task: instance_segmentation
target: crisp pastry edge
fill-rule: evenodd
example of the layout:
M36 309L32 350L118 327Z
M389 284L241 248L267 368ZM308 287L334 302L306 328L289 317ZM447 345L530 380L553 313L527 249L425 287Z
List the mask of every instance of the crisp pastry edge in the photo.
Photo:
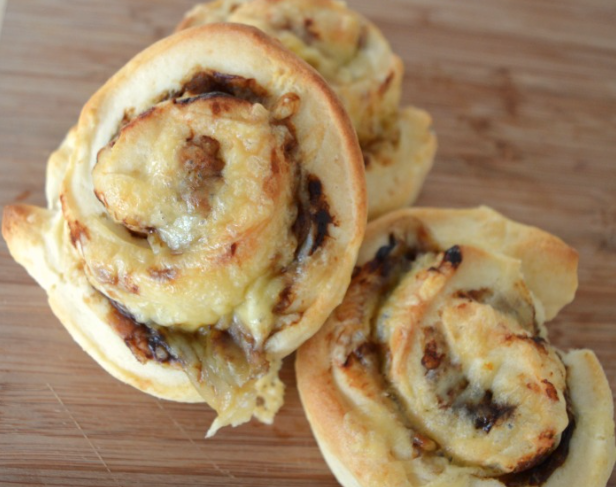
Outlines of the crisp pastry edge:
M50 261L61 253L61 243L50 242L46 233L60 210L56 193L60 191L61 181L47 179L46 185L49 210L22 204L9 205L4 209L2 232L11 254L47 292L52 310L78 344L110 374L119 380L156 397L183 402L203 402L184 372L160 365L152 361L142 364L136 359L121 338L94 313L87 313L91 321L88 333L84 332L84 317L79 315L88 307L83 301L88 292L65 280ZM355 181L357 201L351 210L355 213L353 220L359 221L349 239L348 247L358 247L365 227L365 219L356 216L366 214L366 196L363 181L363 166L355 132L341 104L318 73L304 62L285 50L279 43L252 27L235 25L211 24L163 39L135 57L137 63L147 62L167 47L175 45L179 39L198 36L201 31L223 30L229 32L240 30L263 48L263 53L271 60L284 61L288 67L299 70L302 78L323 94L323 100L331 110L329 120L338 127L341 141L349 158L358 162L349 164L348 176ZM270 348L279 357L289 354L298 346L288 346L284 341L302 342L314 334L324 322L312 319L313 323L300 333L296 325L283 337L278 335ZM50 156L47 172L48 178L64 177L62 166L70 156L76 132L73 127L59 149ZM328 292L320 295L335 306L341 301L348 282L330 284ZM100 98L100 91L84 106L79 123L91 123L94 99ZM111 78L106 86L121 82L129 72L124 68ZM356 252L347 252L336 264L341 265L345 262L351 268ZM318 314L319 310L314 306L304 316ZM319 299L318 307L323 307L323 302Z
M160 398L184 402L204 402L181 369L173 369L149 361L142 365L133 355L120 336L115 333L85 302L89 291L67 280L49 260L53 258L49 251L49 247L54 245L46 235L54 223L54 215L51 211L28 205L11 205L4 209L2 227L3 235L8 244L11 254L43 288L47 292L49 304L54 314L81 348L115 378L147 393Z
M368 455L356 457L349 446L355 441L354 436L363 433L349 431L342 425L354 423L345 419L353 410L338 397L330 370L322 361L328 347L324 339L325 327L301 348L296 359L296 371L300 397L313 433L325 460L336 478L345 487L386 487L400 484L386 482L390 469L400 466L384 459L376 465L369 463L374 459ZM616 461L612 396L607 379L596 356L592 351L584 349L571 351L563 355L563 360L570 370L568 382L577 423L570 445L568 461L551 475L542 487L561 487L566 486L605 487ZM459 483L447 483L448 487L466 487L469 479L460 478ZM409 482L407 487L415 487Z
M392 472L401 470L400 464L381 458L377 461L368 454L356 456L357 448L352 448L358 437L368 434L358 421L354 421L353 408L338 392L332 374L332 334L336 321L335 312L318 333L298 350L295 365L299 394L314 435L326 461L339 482L345 487L384 487L388 485L401 485L396 482L388 483L386 479L396 477ZM589 350L575 350L567 353L561 352L564 364L569 368L567 380L577 424L570 446L571 450L581 450L582 455L570 453L569 461L551 475L543 487L562 487L561 479L566 478L570 485L584 485L588 487L604 487L616 462L616 446L614 438L614 411L611 392L607 379L595 354ZM421 208L402 210L386 215L368 226L363 247L360 251L359 264L369 260L379 246L379 237L386 237L388 232L384 231L397 221L411 215L423 222L431 222L437 240L448 240L447 227L448 213L452 212L462 218L476 212L480 213L479 222L489 225L495 219L503 219L506 224L518 225L528 232L508 250L518 256L542 242L558 252L558 257L567 266L577 267L577 253L557 238L541 230L512 222L487 207L464 210L446 210L431 208ZM547 303L551 316L572 300L578 282L563 282L564 299L559 303ZM449 483L447 487L463 487L468 485L467 480L461 478L459 483ZM585 456L591 449L595 456L589 459ZM366 242L371 243L369 252L365 251ZM359 428L350 432L348 424ZM414 487L410 482L402 485Z

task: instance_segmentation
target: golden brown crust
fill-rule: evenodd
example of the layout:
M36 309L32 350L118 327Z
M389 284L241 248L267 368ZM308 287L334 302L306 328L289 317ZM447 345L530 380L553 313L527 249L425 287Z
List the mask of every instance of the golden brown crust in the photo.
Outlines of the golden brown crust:
M341 99L357 132L366 167L369 219L408 205L415 200L432 165L436 149L436 138L431 127L431 119L427 113L412 107L399 109L404 66L399 57L393 54L386 39L375 25L340 2L329 0L218 0L198 5L188 12L176 30L182 30L209 23L224 21L252 25L281 41L284 46L316 68Z
M204 402L181 369L164 367L154 363L139 364L121 338L111 330L102 317L108 312L108 304L104 298L94 291L76 269L78 263L71 254L57 247L55 233L64 231L61 219L49 210L27 205L11 205L4 208L2 224L2 234L13 256L48 293L50 307L77 343L112 376L145 392L164 399L186 402ZM58 153L54 153L52 160L57 160Z
M47 189L49 209L8 207L2 228L12 254L48 291L52 309L83 348L114 376L150 394L181 401L200 401L195 386L221 414L212 431L223 425L246 422L252 414L269 423L282 402L282 385L276 375L282 359L315 332L335 305L342 299L364 231L366 212L363 166L356 135L340 102L314 70L258 30L247 26L214 24L176 34L141 53L108 81L85 105L78 124L49 162ZM232 366L231 378L218 377L222 359ZM210 357L197 372L196 357ZM188 378L177 365L185 363Z
M521 261L526 280L530 288L543 305L546 320L552 319L561 308L572 301L578 284L577 278L578 254L576 250L563 243L561 239L537 228L519 224L505 218L497 212L487 207L473 209L447 210L432 208L415 208L412 215L430 229L431 236L442 248L447 248L455 244L476 246L486 250L497 248L502 252ZM365 241L376 239L376 235L388 227L395 226L397 221L405 219L405 210L388 214L367 229ZM359 265L369 258L371 247L364 245L360 251Z
M345 299L318 334L299 349L296 362L298 385L303 405L323 455L343 486L472 486L483 487L544 485L549 487L582 485L604 487L616 460L612 399L607 380L594 354L590 351L556 352L548 342L541 312L544 305L554 314L570 300L575 289L577 254L560 240L540 230L514 223L486 208L467 210L412 209L389 215L369 224L354 278ZM439 406L433 411L429 399L436 392ZM516 449L535 435L527 449ZM545 284L554 288L547 294L540 291Z

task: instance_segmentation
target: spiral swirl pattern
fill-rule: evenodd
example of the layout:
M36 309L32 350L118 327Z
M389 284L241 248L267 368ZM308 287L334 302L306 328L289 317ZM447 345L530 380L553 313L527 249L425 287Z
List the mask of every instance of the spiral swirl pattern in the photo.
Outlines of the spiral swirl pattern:
M605 413L602 426L592 431L586 430L584 406L579 405L579 387L566 367L596 368L596 359L590 352L579 362L559 352L549 343L543 321L572 299L576 284L577 254L553 236L512 222L488 209L466 210L408 210L392 214L371 223L348 294L319 334L300 350L297 366L300 390L311 424L326 458L343 485L492 486L560 485L556 471L577 469L579 451L570 452L582 437L603 438L603 459L613 454L613 444L604 441L613 419ZM593 378L602 388L593 399L609 405L611 401L605 378L601 371Z
M279 270L293 261L295 250L300 244L280 246L280 242L297 240L291 228L298 215L293 211L279 211L293 206L296 167L284 147L295 143L289 129L265 107L224 93L190 94L160 103L141 114L121 129L119 135L99 152L92 176L95 196L106 208L105 218L97 218L82 211L70 191L64 194L65 212L71 221L77 221L98 238L78 238L90 279L104 294L120 301L138 321L193 329L216 322L238 308L262 275L269 279L261 284L271 311L286 282ZM254 316L244 321L261 344L271 330L272 317ZM274 259L281 261L278 265L271 265Z
M282 358L314 334L341 299L349 281L366 220L362 160L355 134L344 110L318 73L257 30L247 26L215 24L177 34L146 49L112 78L86 105L78 123L59 152L50 160L48 188L50 210L24 208L32 217L16 224L39 241L30 249L46 262L42 270L28 267L35 276L48 272L42 283L53 296L58 315L85 349L116 376L152 394L183 400L205 400L220 414L210 433L227 424L240 424L254 415L269 423L282 403L282 385L277 376ZM177 376L178 368L187 375L183 383Z
M358 135L366 166L369 213L370 218L409 204L415 199L431 166L436 146L436 140L430 129L431 121L427 113L412 107L400 109L401 87L404 68L400 58L393 54L388 43L376 26L341 2L329 0L219 0L199 5L188 12L183 22L178 26L179 30L214 22L235 22L254 26L281 41L283 45L317 69L340 98L350 116Z

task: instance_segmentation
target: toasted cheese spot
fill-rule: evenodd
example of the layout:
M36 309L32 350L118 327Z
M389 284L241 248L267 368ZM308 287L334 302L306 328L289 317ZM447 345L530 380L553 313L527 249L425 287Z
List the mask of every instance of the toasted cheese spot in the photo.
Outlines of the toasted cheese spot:
M428 370L433 370L439 367L444 356L443 354L438 354L438 346L435 340L430 340L432 341L427 342L424 349L424 354L421 361L422 365Z
M179 274L179 270L175 268L165 267L167 268L148 268L148 275L153 279L160 282L167 282L175 280Z
M193 135L187 140L185 146L178 151L178 160L181 173L185 176L181 179L183 187L182 197L189 206L207 212L210 208L210 195L215 192L222 183L222 172L226 164L220 155L220 143L214 138L203 135Z
M292 285L286 285L279 294L278 299L279 299L273 309L273 312L279 314L285 311L292 303L294 298Z
M542 380L542 382L545 386L545 392L548 397L553 401L558 401L559 399L558 393L556 388L555 387L551 382L546 379Z
M118 284L120 288L132 294L139 295L139 287L134 281L132 277L128 274L123 274L120 279Z
M90 239L90 235L87 227L77 220L67 220L69 226L69 230L71 243L75 248L78 242L82 241L84 239Z
M517 340L525 341L533 345L537 350L543 354L548 354L547 343L545 339L539 336L524 334L509 334L504 336L504 341L509 343L513 342Z

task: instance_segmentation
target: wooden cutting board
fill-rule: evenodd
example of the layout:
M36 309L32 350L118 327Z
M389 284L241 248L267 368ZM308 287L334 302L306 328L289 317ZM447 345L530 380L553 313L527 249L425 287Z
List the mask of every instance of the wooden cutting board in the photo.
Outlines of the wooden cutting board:
M580 285L576 300L549 325L551 340L562 348L589 347L596 351L616 392L616 3L612 0L378 0L350 0L350 5L367 15L382 28L405 63L404 99L432 112L440 146L436 162L418 204L459 207L487 204L516 220L539 226L563 238L580 252ZM4 242L0 243L0 485L115 486L337 486L322 459L303 414L294 381L293 356L287 360L282 376L287 385L286 403L272 427L256 423L222 430L212 441L202 438L214 416L206 406L177 404L152 398L112 379L75 345L47 307L45 295L9 256ZM46 159L75 120L83 103L113 73L142 48L169 33L193 0L9 0L0 39L0 205L18 201L42 205ZM615 475L609 485L616 487Z

